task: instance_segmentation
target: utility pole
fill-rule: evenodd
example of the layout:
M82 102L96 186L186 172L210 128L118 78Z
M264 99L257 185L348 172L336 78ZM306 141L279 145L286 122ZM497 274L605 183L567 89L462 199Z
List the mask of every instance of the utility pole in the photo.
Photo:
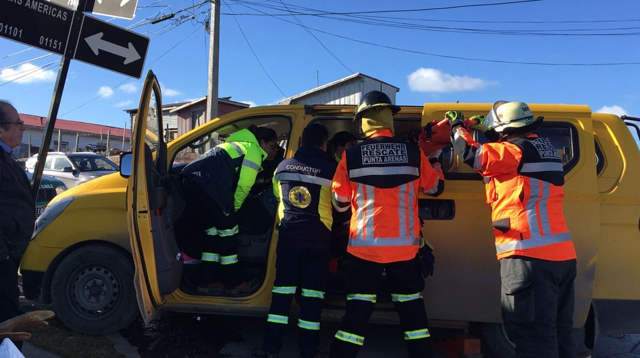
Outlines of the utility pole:
M219 66L219 43L220 21L220 7L219 0L211 0L211 8L209 32L210 37L209 48L208 82L207 101L207 108L205 121L207 122L218 116L218 88Z

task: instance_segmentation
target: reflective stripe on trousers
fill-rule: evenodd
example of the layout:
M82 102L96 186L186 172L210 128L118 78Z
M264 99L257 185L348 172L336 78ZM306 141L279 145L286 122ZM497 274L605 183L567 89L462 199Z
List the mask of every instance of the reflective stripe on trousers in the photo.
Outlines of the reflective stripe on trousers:
M404 339L407 340L413 340L418 339L429 338L430 334L429 330L425 328L426 329L422 329L410 331L405 331L404 334Z
M201 259L201 261L208 262L220 262L220 255L217 253L202 252Z
M239 230L238 225L236 225L236 226L230 229L223 230L221 229L218 230L218 235L221 237L225 237L232 236L238 234Z
M233 254L235 255L224 256L220 256L220 261L221 265L229 265L234 264L238 262L238 258L237 254Z
M295 294L297 286L281 286L279 287L273 287L272 291L273 293L284 294Z
M325 293L326 292L314 290L302 288L302 290L301 294L303 297L314 298L324 299Z
M298 327L309 330L320 330L320 323L318 322L313 322L300 319L298 321Z
M348 294L347 296L347 300L354 300L365 301L369 302L376 303L377 295L375 294Z
M415 300L420 299L423 297L421 293L419 291L418 293L410 294L397 294L391 293L392 301L395 302L401 302L399 303Z
M343 341L361 346L363 345L364 341L364 337L350 333L343 331L340 330L336 333L335 338L336 338Z
M271 314L269 314L268 317L267 321L272 323L285 324L285 325L288 324L288 317L286 316Z

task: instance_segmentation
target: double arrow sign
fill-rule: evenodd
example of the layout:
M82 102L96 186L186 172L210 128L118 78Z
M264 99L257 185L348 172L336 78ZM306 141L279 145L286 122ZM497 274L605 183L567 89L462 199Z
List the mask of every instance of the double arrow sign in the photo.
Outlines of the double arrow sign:
M148 38L122 28L83 14L78 19L73 10L44 0L0 0L0 36L49 51L64 55L70 55L74 59L137 78L141 76L149 43ZM80 26L79 36L71 38L71 27ZM134 8L138 1L122 0L117 0L125 5L134 4ZM113 4L116 0L100 0ZM56 0L56 2L66 2L66 0ZM98 7L99 3L95 3L94 8Z

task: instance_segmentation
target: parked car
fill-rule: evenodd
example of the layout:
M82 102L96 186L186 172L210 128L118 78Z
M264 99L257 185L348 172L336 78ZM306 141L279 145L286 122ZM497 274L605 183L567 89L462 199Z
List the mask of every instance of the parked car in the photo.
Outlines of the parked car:
M102 176L118 171L118 166L108 159L101 155L90 152L77 152L73 153L53 152L48 152L46 159L43 174L54 177L62 181L69 188ZM37 154L27 160L25 164L26 170L32 172L34 169L37 158Z
M38 217L44 210L47 205L55 196L63 192L68 189L63 182L53 177L47 175L43 175L40 184L40 188L37 195L35 204L36 208L36 217ZM28 179L31 180L33 174L30 172L26 172Z
M323 123L332 134L345 130L358 134L358 126L351 120L355 106L337 105L298 105L253 107L218 117L167 143L163 135L160 88L152 72L146 79L135 124L132 153L121 156L122 175L112 174L71 189L54 199L38 220L34 236L21 262L25 297L51 302L57 315L65 325L81 333L105 334L125 327L138 316L138 306L146 323L160 310L201 313L267 316L274 279L277 235L274 209L265 209L272 225L256 227L258 219L240 223L238 256L245 278L260 280L260 288L244 296L207 295L196 290L197 263L183 262L182 250L190 257L199 257L189 230L179 223L184 202L178 181L181 168L232 134L251 125L265 126L275 130L286 157L293 157L303 130L310 123ZM592 347L599 333L640 333L640 233L638 225L640 214L640 153L625 123L617 116L593 112L586 105L529 104L533 112L546 118L537 133L550 139L562 159L565 176L565 215L578 255L574 325L585 330L585 343ZM500 310L500 269L497 261L491 220L481 177L452 153L451 148L444 148L441 159L447 181L444 193L437 198L419 196L419 216L425 220L423 232L434 246L438 264L435 275L426 279L425 304L431 325L461 328L482 336L484 345L497 357L514 357L514 347L502 326ZM393 119L398 139L431 121L443 118L446 110L459 110L470 116L487 113L492 103L429 103L419 106L405 106ZM344 313L344 278L349 258L342 258L328 280L323 317L338 320ZM382 284L372 322L397 322L390 296ZM477 131L474 138L487 141Z

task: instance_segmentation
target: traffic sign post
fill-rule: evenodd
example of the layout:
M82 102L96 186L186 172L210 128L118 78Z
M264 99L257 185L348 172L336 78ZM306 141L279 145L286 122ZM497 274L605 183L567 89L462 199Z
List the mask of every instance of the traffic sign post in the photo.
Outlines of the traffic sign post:
M144 66L144 62L149 44L149 38L122 28L85 15L84 17L73 58L77 60L81 61L137 78L141 77Z
M48 51L63 55L66 49L74 16L74 12L64 7L44 1L32 0L0 0L0 36Z

